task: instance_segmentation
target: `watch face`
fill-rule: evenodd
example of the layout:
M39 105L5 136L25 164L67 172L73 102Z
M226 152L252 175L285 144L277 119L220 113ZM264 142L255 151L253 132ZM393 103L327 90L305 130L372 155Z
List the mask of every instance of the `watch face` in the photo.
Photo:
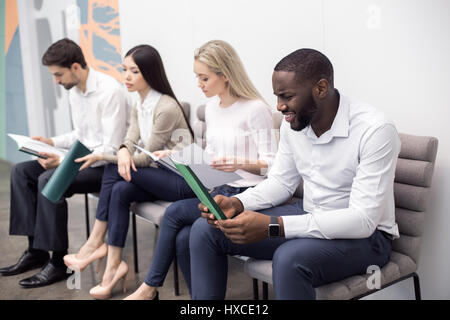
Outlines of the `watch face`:
M280 235L280 227L277 223L276 225L271 224L270 226L269 224L269 237L279 237Z

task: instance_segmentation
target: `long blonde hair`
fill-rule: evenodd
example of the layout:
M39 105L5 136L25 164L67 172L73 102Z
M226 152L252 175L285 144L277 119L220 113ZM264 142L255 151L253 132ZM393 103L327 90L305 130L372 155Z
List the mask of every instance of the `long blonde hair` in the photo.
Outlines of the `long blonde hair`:
M248 76L240 59L233 47L225 41L219 40L211 40L195 50L194 57L197 60L207 65L212 71L218 75L224 75L228 80L228 88L232 96L239 98L264 100L252 83Z

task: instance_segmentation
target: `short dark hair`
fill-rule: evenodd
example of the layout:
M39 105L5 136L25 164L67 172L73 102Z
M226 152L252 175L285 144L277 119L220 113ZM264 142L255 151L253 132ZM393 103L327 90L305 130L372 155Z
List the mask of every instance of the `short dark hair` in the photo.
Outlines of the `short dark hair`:
M300 49L293 52L279 61L275 67L274 71L287 71L296 73L296 79L299 81L310 81L315 83L321 79L326 79L332 86L333 84L334 72L333 67L330 61L325 55L318 51L313 49L303 48L305 49Z
M52 44L47 50L44 54L42 58L42 64L46 66L57 65L61 67L70 68L73 63L79 63L84 70L87 65L81 47L73 41L67 38L64 38Z

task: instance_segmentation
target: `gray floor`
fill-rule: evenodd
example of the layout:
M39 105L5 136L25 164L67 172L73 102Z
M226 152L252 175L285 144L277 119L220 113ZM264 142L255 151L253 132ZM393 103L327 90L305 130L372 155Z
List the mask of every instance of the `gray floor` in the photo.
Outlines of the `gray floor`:
M69 281L63 281L47 287L31 289L25 289L17 285L19 281L34 274L40 270L35 270L19 275L7 277L0 276L0 300L24 299L28 300L49 299L79 300L92 299L89 293L89 289L98 284L101 279L102 270L99 275L95 273L95 264L91 264L81 274L79 283L75 278L69 278ZM130 230L128 234L127 244L124 250L124 260L129 264L130 270L126 282L127 294L123 294L119 285L115 287L113 299L121 299L136 289L144 280L151 262L154 242L154 228L152 224L139 219L137 225L139 256L139 273L135 274L133 266L132 235ZM15 263L27 247L26 237L18 236L9 236L9 181L10 165L0 160L0 266L4 267ZM76 252L86 239L86 233L84 203L84 196L76 195L68 200L69 208L69 253ZM243 267L242 262L234 258L229 258L229 265L228 289L226 299L233 299L237 300L253 298L251 279L243 273ZM159 289L161 299L171 300L176 299L190 299L190 297L181 274L179 275L180 281L180 296L175 296L173 286L173 273L170 269L163 287ZM95 213L96 201L90 198L91 226L93 225ZM272 289L269 285L269 297L273 297ZM104 261L101 269L104 269Z

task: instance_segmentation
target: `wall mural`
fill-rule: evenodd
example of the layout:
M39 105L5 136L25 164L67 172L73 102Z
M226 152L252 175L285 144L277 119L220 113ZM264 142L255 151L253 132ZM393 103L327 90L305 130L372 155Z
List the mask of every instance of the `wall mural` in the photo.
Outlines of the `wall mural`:
M19 134L28 135L28 131L25 92L22 68L22 56L21 52L19 22L17 4L17 0L5 0L4 22L5 30L4 55L4 75L5 79L3 89L5 94L0 116L2 118L1 135L1 139L0 157L5 158L12 162L17 162L29 159L29 156L17 151L17 145L11 139L6 137L6 133L14 132Z
M83 50L88 64L95 69L110 75L121 82L121 61L120 28L118 6L118 0L77 0L80 11L79 43Z
M21 51L17 0L0 0L2 4L1 21L2 25L1 34L2 49L0 62L4 76L0 81L0 158L5 158L13 163L29 159L29 156L17 151L17 147L13 141L6 137L5 133L10 132L27 135L29 131L27 117L24 82L22 68L22 56ZM67 36L67 26L72 27L75 23L78 36L78 42L82 48L88 64L96 70L109 74L121 82L121 58L120 27L118 7L118 0L76 0L72 6L68 6L62 13L66 28L61 31L63 36ZM53 39L51 29L52 21L60 20L61 16L50 12L47 3L55 0L35 0L26 3L29 10L35 10L36 18L28 23L34 24L38 39L36 53L40 57L49 45L59 39ZM45 117L44 121L45 131L48 136L52 136L55 132L55 120L53 114L55 109L63 106L58 106L57 98L62 94L60 87L55 87L47 70L43 68L41 76L37 75L35 81L39 81L44 94L43 102ZM76 12L68 18L75 18L76 21L66 20L72 8Z

